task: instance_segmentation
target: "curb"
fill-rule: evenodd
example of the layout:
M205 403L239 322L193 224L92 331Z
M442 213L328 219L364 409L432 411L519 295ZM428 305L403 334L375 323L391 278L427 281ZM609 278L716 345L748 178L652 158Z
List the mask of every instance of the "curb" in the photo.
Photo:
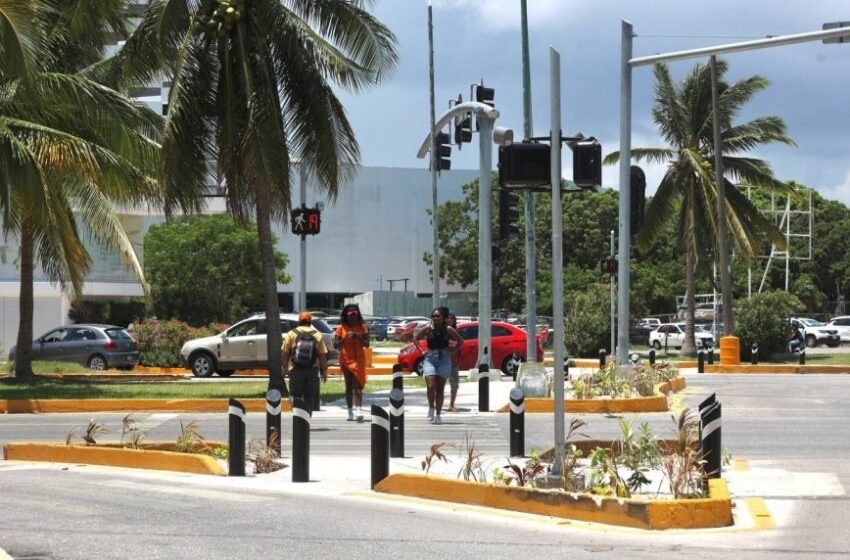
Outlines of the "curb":
M564 399L564 412L593 414L608 413L668 412L667 393L682 391L686 386L685 378L680 376L656 386L656 392L661 394L649 397L640 397L617 399ZM554 398L525 398L525 413L554 413ZM510 405L506 404L496 411L502 413L510 411Z
M213 457L194 453L181 453L172 451L141 449L128 449L102 445L94 446L81 446L50 443L6 443L4 447L5 460L36 461L98 465L154 470L174 471L198 474L217 475L227 475L224 469Z
M73 413L96 412L136 412L153 411L215 413L228 411L228 399L220 399L47 399L24 399L0 400L0 413ZM239 399L248 412L266 412L266 400L261 398ZM291 404L287 398L281 402L282 411L291 411Z
M732 503L726 483L721 479L709 479L709 498L686 500L642 500L604 497L480 483L414 474L392 474L374 487L377 492L502 509L589 522L653 530L714 528L733 525Z
M804 365L782 364L765 364L753 365L739 364L741 365L719 366L705 366L705 373L710 374L850 374L850 365Z
M126 381L186 381L187 375L181 374L131 373L60 373L38 374L40 378L69 380L70 381L99 382Z

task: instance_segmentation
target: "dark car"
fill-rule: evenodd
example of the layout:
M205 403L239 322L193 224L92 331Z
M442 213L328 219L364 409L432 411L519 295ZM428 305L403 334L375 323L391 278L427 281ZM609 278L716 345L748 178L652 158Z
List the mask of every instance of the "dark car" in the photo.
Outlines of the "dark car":
M78 363L99 371L114 368L129 370L139 363L139 353L137 343L123 327L99 324L76 324L55 328L33 341L32 356L34 360L55 361ZM8 357L14 362L17 350L13 346Z

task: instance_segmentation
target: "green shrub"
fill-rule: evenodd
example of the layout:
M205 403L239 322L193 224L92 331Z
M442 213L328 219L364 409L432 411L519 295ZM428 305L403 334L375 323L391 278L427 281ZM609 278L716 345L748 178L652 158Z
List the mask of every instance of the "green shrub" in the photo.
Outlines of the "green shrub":
M174 319L166 321L153 319L134 324L131 334L136 340L139 346L141 365L163 367L175 367L179 365L179 351L185 342L192 339L210 336L221 332L227 328L226 324L216 323L203 327L191 327L187 323Z
M759 360L767 360L774 354L785 351L790 334L790 327L787 319L794 314L805 309L804 304L794 295L784 291L773 291L755 295L748 299L740 301L736 309L735 324L735 333L739 338L740 342L741 360L748 360L751 355L751 346L753 342L758 342L758 350Z
M603 284L590 285L584 292L577 294L569 310L568 320L565 330L565 345L570 356L585 357L597 357L600 348L607 348L610 342L610 296L608 286Z

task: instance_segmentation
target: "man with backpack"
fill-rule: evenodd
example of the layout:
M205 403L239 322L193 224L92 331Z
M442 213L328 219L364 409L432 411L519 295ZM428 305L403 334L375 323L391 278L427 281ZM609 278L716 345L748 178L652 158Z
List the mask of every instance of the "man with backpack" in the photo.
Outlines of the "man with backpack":
M312 327L312 313L303 310L299 315L298 326L287 332L284 336L281 350L283 371L289 373L290 381L290 392L293 398L300 398L308 404L312 403L317 381L317 367L323 382L327 382L327 349L321 333Z

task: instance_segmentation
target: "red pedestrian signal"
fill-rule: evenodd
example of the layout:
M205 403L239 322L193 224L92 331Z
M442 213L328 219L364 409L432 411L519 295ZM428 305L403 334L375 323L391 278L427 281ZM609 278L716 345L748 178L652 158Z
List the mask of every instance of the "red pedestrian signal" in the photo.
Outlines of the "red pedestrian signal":
M320 210L313 208L302 208L293 209L291 213L291 224L293 233L301 235L315 235L320 233L321 225L321 215Z

